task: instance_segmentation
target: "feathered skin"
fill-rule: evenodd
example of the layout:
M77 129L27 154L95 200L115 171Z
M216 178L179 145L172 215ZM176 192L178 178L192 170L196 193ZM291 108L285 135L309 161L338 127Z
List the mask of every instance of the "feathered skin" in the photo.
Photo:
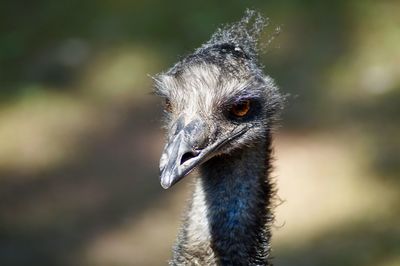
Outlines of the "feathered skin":
M271 205L274 190L270 180L271 160L271 130L284 101L270 77L266 76L257 60L258 49L257 41L266 21L261 16L253 11L247 11L244 17L237 23L218 30L211 39L192 54L183 59L166 72L154 77L156 93L166 99L166 113L167 143L160 161L161 183L164 188L170 187L196 168L200 171L195 180L195 185L173 253L170 265L272 265L270 261L270 226L273 220ZM238 115L231 110L243 106L243 102L249 105L244 115Z
M267 178L270 166L265 164L265 156L270 156L269 142L265 142L251 150L235 152L229 156L223 156L210 160L200 167L200 175L197 179L194 193L176 244L171 265L269 265L270 241L270 225L273 219L269 206L273 191L272 187Z

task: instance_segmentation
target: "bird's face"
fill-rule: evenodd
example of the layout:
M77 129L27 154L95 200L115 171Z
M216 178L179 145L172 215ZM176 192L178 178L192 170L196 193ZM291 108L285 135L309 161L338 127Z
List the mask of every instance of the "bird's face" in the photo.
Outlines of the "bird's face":
M215 156L229 154L234 150L252 146L267 133L271 120L272 108L274 108L276 90L272 82L268 77L262 76L240 69L234 73L223 72L217 65L203 63L189 66L181 73L173 75L164 74L156 77L156 92L165 99L165 104L167 136L167 141L160 160L161 184L164 189L168 188L180 180L198 166Z

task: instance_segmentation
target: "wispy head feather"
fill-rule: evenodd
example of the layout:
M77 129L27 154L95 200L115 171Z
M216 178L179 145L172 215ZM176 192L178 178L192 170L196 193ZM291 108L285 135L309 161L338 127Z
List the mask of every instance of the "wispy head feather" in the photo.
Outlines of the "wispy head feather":
M236 47L240 47L247 56L253 58L257 56L259 49L258 42L261 34L263 30L268 24L268 19L263 17L260 13L256 12L257 11L247 9L243 18L239 21L235 23L227 25L219 29L214 33L209 41L203 45L200 49L206 49L213 46L225 44L231 44Z
M259 41L260 35L267 24L267 19L257 12L253 10L246 10L243 18L239 21L220 28L215 32L209 40L191 54L184 58L170 69L166 74L174 75L178 75L190 65L200 64L204 63L209 64L213 64L219 66L224 73L236 75L241 70L252 71L258 71L260 67L258 60L258 54L262 47L259 46Z

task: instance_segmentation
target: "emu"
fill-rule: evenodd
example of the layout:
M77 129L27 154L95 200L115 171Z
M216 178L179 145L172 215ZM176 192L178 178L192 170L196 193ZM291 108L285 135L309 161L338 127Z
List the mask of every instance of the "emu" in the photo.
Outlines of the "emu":
M178 235L170 265L271 265L270 246L270 228L273 220L272 205L274 190L270 177L271 167L271 146L272 128L283 105L283 98L271 78L263 73L262 67L257 60L259 51L258 38L266 23L264 18L256 12L247 10L245 15L240 21L217 30L209 41L174 65L171 69L154 77L156 94L165 99L167 142L160 159L161 185L166 189L172 186L196 168L200 171L195 179L194 190L183 219L183 224Z

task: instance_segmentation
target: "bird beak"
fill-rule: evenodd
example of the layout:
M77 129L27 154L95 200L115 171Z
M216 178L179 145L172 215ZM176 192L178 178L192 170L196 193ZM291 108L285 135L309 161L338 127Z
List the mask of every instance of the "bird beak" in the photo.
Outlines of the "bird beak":
M178 119L177 123L173 127L175 133L170 136L168 142L165 147L160 160L160 176L161 186L165 189L167 189L179 181L185 176L189 174L195 167L203 163L215 155L218 149L233 139L241 135L247 131L247 128L237 128L225 136L210 144L201 149L195 148L204 146L205 141L209 139L210 133L208 127L198 119L193 120L185 126L182 126L182 119Z

